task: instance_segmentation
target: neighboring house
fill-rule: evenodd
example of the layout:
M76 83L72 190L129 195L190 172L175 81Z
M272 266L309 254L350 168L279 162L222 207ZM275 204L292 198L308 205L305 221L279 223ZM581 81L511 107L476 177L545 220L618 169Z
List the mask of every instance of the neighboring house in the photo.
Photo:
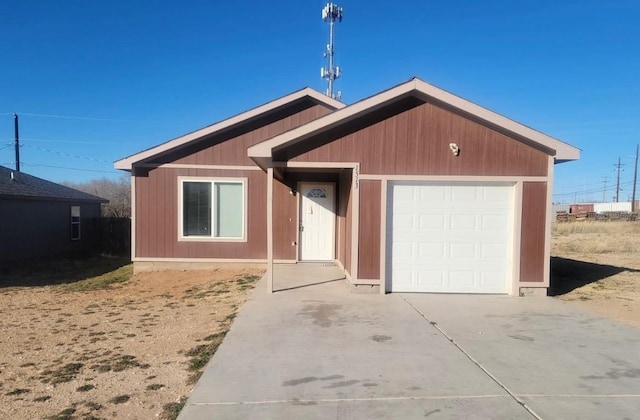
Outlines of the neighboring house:
M554 164L578 159L580 150L417 79L412 80L348 106L308 88L116 162L115 167L132 172L133 231L132 256L136 269L233 262L266 264L270 290L273 277L273 264L331 260L343 268L348 281L355 285L380 286L380 292L434 292L544 294L549 286L551 199Z
M10 263L22 260L63 255L85 255L99 251L100 244L98 219L100 218L101 204L107 200L20 172L0 166L0 264Z

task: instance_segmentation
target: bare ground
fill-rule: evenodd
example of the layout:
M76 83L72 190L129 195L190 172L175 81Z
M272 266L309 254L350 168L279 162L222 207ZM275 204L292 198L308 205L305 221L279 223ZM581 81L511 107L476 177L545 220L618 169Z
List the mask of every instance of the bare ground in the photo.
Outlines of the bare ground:
M613 318L640 328L640 222L574 222L554 225L552 237L552 263L551 294L562 300L573 302L602 315Z
M103 418L170 418L176 415L202 369L230 326L233 319L262 273L258 270L169 271L140 274L130 278L130 266L101 261L97 266L51 266L44 276L38 269L0 275L0 418L98 419ZM558 224L554 227L552 239L552 272L551 295L640 328L640 222ZM107 272L106 279L97 275Z
M200 372L230 326L233 319L262 273L258 270L170 271L138 274L127 280L131 270L130 266L119 269L120 276L112 283L105 286L101 280L83 280L67 284L5 287L0 290L0 418L52 418L56 419L137 418L170 418L178 412L184 397L188 396ZM39 284L38 275L29 277L25 284ZM81 290L106 287L107 290Z

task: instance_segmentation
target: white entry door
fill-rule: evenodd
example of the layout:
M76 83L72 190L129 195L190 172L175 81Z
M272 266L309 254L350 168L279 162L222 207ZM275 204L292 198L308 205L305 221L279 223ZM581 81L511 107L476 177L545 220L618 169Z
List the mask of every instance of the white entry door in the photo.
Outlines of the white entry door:
M493 293L508 293L511 280L513 229L513 184L481 184L477 183L457 184L408 182L392 184L390 193L391 199L388 229L388 264L390 268L392 292Z
M300 235L299 239L300 247L300 261L328 261L334 259L335 206L334 193L334 184L322 184L302 183L300 187Z

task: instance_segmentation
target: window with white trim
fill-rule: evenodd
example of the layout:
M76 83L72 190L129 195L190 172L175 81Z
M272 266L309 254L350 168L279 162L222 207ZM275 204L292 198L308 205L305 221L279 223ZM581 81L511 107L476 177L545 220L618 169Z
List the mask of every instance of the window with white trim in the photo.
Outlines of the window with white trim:
M80 240L81 236L81 225L80 210L80 206L71 206L70 210L71 210L70 214L71 218L71 240Z
M245 236L245 181L234 179L201 179L183 178L180 183L181 193L181 237L187 239L195 239L199 238L217 240L242 240Z

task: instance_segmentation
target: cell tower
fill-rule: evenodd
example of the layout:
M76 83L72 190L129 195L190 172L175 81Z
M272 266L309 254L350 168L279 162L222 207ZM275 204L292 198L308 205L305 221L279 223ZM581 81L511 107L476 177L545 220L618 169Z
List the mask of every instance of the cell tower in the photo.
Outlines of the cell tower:
M333 87L334 81L340 77L341 73L340 67L334 67L334 47L333 43L334 39L334 25L335 21L341 22L343 17L343 8L333 3L327 3L322 10L322 21L329 22L329 43L323 56L328 59L328 67L321 67L321 78L326 79L328 83L328 86L325 94L334 99L341 100L341 92L339 91L334 94Z

